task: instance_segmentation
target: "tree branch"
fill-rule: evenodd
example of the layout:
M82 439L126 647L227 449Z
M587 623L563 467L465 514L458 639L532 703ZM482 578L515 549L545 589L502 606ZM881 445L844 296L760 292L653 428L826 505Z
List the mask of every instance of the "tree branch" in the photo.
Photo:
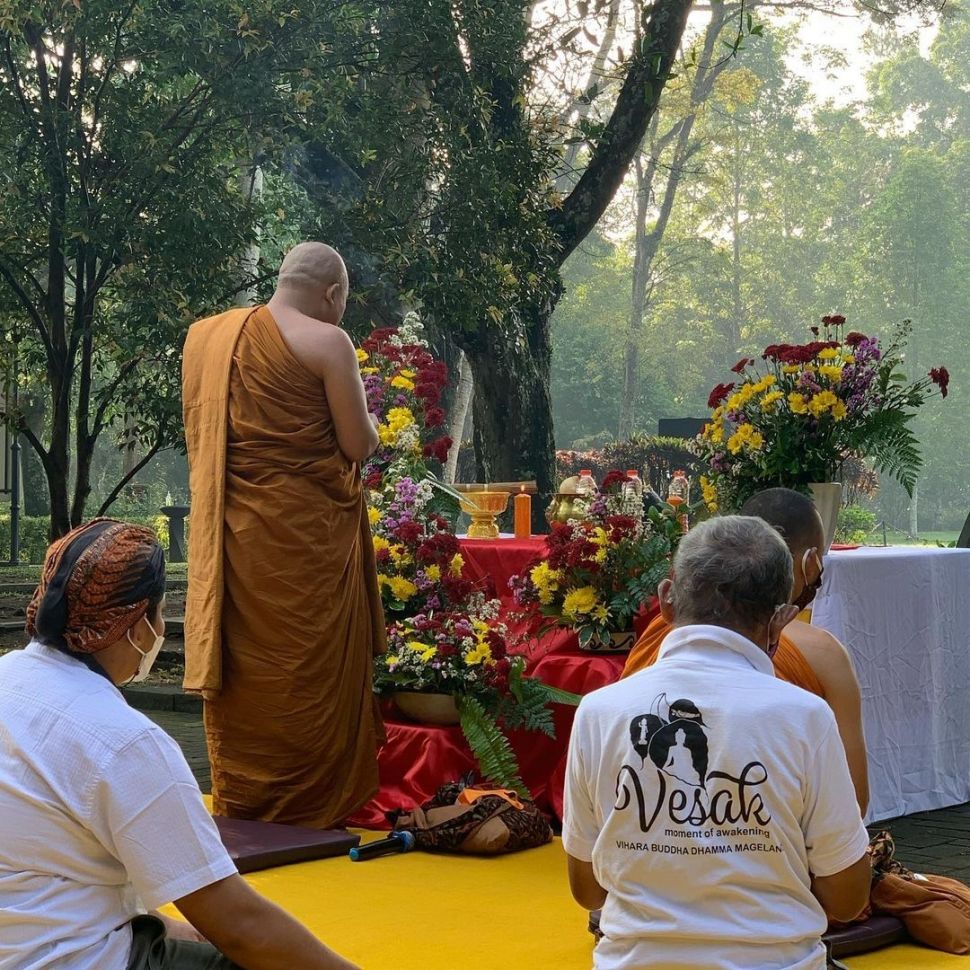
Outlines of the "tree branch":
M560 265L594 227L615 195L642 141L674 64L692 4L691 0L658 0L651 13L645 32L641 52L633 59L610 119L584 173L574 189L559 208L549 212L548 222L559 238L560 248L557 257Z
M4 261L0 257L0 272L13 290L25 310L37 329L42 341L49 356L54 352L50 340L49 333L40 312L27 293L14 276Z
M124 489L137 475L160 451L164 450L159 442L156 442L148 452L116 485L99 509L96 517L103 517L118 498Z

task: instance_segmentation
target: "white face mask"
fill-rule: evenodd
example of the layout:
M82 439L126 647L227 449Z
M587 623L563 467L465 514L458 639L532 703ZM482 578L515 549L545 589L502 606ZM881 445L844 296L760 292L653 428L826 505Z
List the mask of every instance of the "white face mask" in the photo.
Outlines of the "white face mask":
M157 634L152 624L145 617L145 622L155 635L154 644L146 653L132 640L130 630L127 634L130 645L142 656L137 671L128 683L136 683L144 681L148 676L165 641L164 635Z

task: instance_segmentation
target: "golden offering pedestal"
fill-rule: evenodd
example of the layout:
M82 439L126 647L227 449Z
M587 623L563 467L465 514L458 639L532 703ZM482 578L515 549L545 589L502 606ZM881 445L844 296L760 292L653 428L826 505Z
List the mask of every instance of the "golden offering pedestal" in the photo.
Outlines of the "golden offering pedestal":
M472 520L467 531L467 537L471 539L494 539L499 537L500 532L495 518L504 512L508 506L509 492L484 490L483 491L469 492L462 495L460 504L462 511L469 515Z

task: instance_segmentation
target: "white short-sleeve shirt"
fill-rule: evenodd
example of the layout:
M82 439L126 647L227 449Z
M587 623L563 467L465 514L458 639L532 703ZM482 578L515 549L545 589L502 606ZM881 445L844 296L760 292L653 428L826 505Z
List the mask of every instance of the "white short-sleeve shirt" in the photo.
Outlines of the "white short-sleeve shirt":
M761 649L742 636L718 627L689 626L676 629L665 639L656 665L584 697L577 714L570 743L565 796L563 842L570 856L592 862L596 879L609 894L600 920L604 937L594 950L596 970L823 970L826 961L820 939L827 925L823 910L810 891L811 874L827 877L849 867L863 855L868 844L834 716L822 699L775 678L771 661Z
M120 692L107 679L59 651L33 643L0 659L0 969L125 970L131 945L130 919L135 915L191 893L236 873L178 745L145 716L129 707Z

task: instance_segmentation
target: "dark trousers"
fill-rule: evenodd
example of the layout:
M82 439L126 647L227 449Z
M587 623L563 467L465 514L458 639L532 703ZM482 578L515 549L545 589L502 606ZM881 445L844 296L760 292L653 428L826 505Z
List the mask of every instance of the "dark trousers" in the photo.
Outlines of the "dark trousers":
M132 919L132 946L127 970L242 970L236 964L224 956L211 944L174 940L167 937L164 924L156 917L145 915Z

